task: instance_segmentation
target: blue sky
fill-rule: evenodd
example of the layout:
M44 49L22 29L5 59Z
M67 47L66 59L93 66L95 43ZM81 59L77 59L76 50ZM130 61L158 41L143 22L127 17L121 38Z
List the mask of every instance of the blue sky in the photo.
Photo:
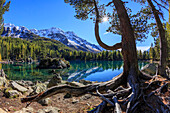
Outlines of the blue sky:
M11 0L10 10L4 15L4 22L6 23L10 23L14 24L18 26L24 26L30 29L36 28L37 29L42 29L54 27L60 28L65 31L72 31L82 38L83 38L92 43L97 44L97 42L94 35L94 23L90 20L83 21L79 20L74 17L75 13L74 9L68 4L64 3L64 0ZM106 30L109 26L108 22L103 22L100 26L100 34L103 41L109 45L112 45L116 43L116 42L120 42L121 40L120 36L114 35L110 33L106 34ZM152 43L154 38L150 37L142 43L138 42L137 43L137 47L139 48L146 49L151 45L151 41ZM141 7L140 5L135 3L130 3L132 4L128 4L132 9L133 12L137 12L140 8ZM165 17L168 21L168 12L166 12ZM111 0L102 0L100 1L105 1L106 3Z

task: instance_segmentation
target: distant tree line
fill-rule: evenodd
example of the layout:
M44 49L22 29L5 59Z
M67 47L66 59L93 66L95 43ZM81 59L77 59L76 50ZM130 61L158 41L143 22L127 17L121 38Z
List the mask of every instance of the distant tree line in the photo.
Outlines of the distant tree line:
M4 37L0 37L0 61L1 59L22 60L26 60L26 58L30 57L34 59L34 60L38 60L42 58L48 57L53 58L59 57L60 58L64 58L67 60L107 60L112 61L117 60L121 60L123 59L122 54L120 50L114 51L103 51L98 53L86 52L82 51L78 51L71 49L63 44L57 41L45 38L38 38L31 40L25 40L18 38ZM159 52L160 48L159 43L159 39L155 40L155 44L154 48L152 43L151 47L148 51L144 51L142 52L141 50L137 51L137 54L138 60L148 60L152 59L153 60L159 60Z
M36 60L43 58L52 56L53 57L61 57L64 55L60 54L64 52L63 51L67 52L72 51L74 51L60 42L59 41L51 40L44 38L39 38L31 40L24 40L19 38L1 37L0 38L0 52L3 60L8 59L14 60L18 60L23 59L21 60L26 60L26 58L30 57Z
M63 57L68 60L74 60L78 59L83 60L111 60L109 61L118 60L122 60L122 55L120 51L103 51L98 53L94 53L81 51L70 51L68 54L68 52L64 54L63 52L64 57L63 55Z
M26 60L26 58L30 57L34 59L34 60L38 60L42 58L48 57L53 58L59 57L60 58L64 58L68 60L77 60L75 59L84 60L122 60L122 55L120 51L103 51L99 53L95 53L80 51L78 51L71 49L63 44L57 41L45 38L39 38L31 40L25 40L18 38L4 37L0 37L0 55L1 55L3 60L7 59L16 60Z

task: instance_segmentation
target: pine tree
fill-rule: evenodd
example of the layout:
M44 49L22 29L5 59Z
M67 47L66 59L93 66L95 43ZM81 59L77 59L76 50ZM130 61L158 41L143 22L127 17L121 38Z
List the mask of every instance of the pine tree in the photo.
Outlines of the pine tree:
M9 10L10 0L7 4L6 1L7 0L0 0L0 34L2 34L3 30L3 21L4 23L3 15L5 12Z

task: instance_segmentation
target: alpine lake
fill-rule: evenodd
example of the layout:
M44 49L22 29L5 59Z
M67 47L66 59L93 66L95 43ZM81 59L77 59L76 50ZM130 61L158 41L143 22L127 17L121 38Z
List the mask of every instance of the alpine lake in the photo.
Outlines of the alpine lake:
M63 69L55 69L57 70L51 69L36 69L37 63L27 64L29 63L24 63L20 64L23 66L19 66L14 64L0 64L0 69L4 69L5 72L7 76L10 80L29 80L34 82L37 81L47 81L52 78L55 74L60 74L63 80L66 80L70 82L73 81L78 81L82 79L93 81L103 82L111 80L114 77L118 75L123 72L123 62L121 61L70 61L71 66L69 67L71 68ZM138 63L140 69L143 67L148 63L139 61L139 65Z

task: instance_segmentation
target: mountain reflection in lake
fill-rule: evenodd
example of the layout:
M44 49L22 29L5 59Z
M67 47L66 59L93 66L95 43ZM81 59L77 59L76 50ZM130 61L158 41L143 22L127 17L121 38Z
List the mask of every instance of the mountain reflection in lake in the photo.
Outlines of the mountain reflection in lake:
M60 73L63 79L63 80L74 81L78 81L82 79L93 81L100 81L98 82L104 81L102 82L110 80L114 77L120 74L123 70L123 62L121 61L70 61L71 66L69 69L59 70L55 70L55 73ZM11 64L0 64L0 68L3 68L5 72L11 80L25 80L38 81L36 80L42 81L46 81L50 79L54 76L53 70L51 69L37 69L35 63L31 64L24 64L21 66L15 66ZM146 63L144 62L139 62L139 68L141 69Z
M93 81L103 82L106 81L110 80L114 77L118 75L123 72L123 62L121 61L71 61L71 67L67 72L66 74L63 74L63 78L64 80L73 81L78 81L82 79ZM140 69L147 63L142 62L139 62L139 67Z

